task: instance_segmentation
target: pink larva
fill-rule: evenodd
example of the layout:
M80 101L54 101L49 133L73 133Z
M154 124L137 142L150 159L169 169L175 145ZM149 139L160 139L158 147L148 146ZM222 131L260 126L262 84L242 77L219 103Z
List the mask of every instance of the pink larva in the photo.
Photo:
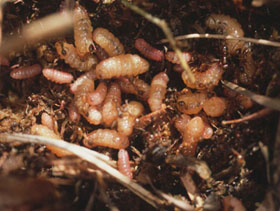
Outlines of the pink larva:
M98 146L100 146L112 148L117 149L121 149L125 148L129 146L129 141L127 137L127 136L120 135L117 131L108 129L98 129L88 134L83 141L83 143L86 147L91 148Z
M31 78L33 77L40 74L42 70L41 66L38 64L33 64L35 65L24 67L22 67L14 69L10 72L10 76L14 79L20 79L18 80Z
M89 80L94 81L96 78L96 74L94 69L90 71L85 73L76 79L70 86L70 90L73 94L74 93L77 91L78 86L80 86L85 80Z
M169 79L166 73L162 72L160 73L158 73L152 80L149 94L148 103L152 112L158 110L159 110L162 108L162 104L166 93L167 85Z
M244 37L244 32L241 26L236 19L232 18L232 17L221 14L213 14L208 17L206 21L206 25L211 29L216 30L223 30L224 35L230 35L234 37ZM227 47L230 54L236 54L238 49L243 49L245 44L243 41L233 40L226 40Z
M80 115L77 108L75 107L73 103L71 103L68 108L69 118L71 121L75 122L79 122L81 117L80 116Z
M128 152L124 149L120 149L118 153L118 170L123 174L129 178L132 179L133 177L131 170L129 158L129 156Z
M87 12L85 8L78 4L77 4L75 8L73 13L74 29L74 35L75 45L77 49L77 51L80 56L84 56L84 55L93 51L95 47L94 46L92 38L92 32L93 30L90 19Z
M208 89L210 90L217 86L222 77L224 71L223 70L221 66L217 63L214 63L210 65L210 66L207 70L203 72L199 72L197 71L193 73L193 74L195 78L195 82L193 83L190 79L186 71L183 72L181 77L182 77L183 80L187 87L200 90L204 89Z
M71 67L81 71L89 71L93 68L94 68L98 61L95 55L89 54L80 59L80 57L77 52L75 47L71 44L69 44L65 42L56 42L55 45L57 52L61 59L62 59Z
M135 76L141 74L145 72L149 69L149 63L144 59L137 55L127 54L123 54L125 55L114 56L100 62L96 67L96 74L99 79L108 79L116 77L129 76Z
M92 91L94 88L94 83L92 80L86 79L78 86L74 96L74 100L73 102L76 108L78 109L79 113L85 116L86 116L87 113L89 108L89 104L87 102L87 97L88 93Z
M96 28L93 33L93 39L95 43L96 43L107 52L110 57L120 55L125 53L124 48L124 47L117 37L115 37L111 32L104 28L98 27L100 28Z
M191 117L188 115L184 114L183 113L180 117L175 120L175 127L179 132L183 134L186 128L187 123L190 121Z
M118 117L118 109L120 108L121 102L121 91L119 85L116 83L112 83L109 88L102 108L102 112L103 120L106 126L110 126Z
M41 117L41 121L42 125L46 126L50 129L53 130L54 128L54 122L53 118L47 113L46 112L42 113Z
M139 38L135 40L135 48L142 54L147 58L156 61L162 61L164 57L164 56L163 52L155 48L148 43L143 39L141 38Z
M90 105L95 106L101 104L104 100L106 96L107 92L107 87L106 83L102 82L100 82L100 83L94 91L89 93L87 97L87 100Z
M43 69L43 75L49 80L59 84L72 83L70 82L74 79L72 74L67 72L65 72L50 68L47 68Z
M179 59L179 58L176 53L172 51L168 51L165 55L165 59L172 63L176 64L180 64L181 63ZM183 59L187 62L187 63L191 61L192 57L190 53L188 52L182 52Z

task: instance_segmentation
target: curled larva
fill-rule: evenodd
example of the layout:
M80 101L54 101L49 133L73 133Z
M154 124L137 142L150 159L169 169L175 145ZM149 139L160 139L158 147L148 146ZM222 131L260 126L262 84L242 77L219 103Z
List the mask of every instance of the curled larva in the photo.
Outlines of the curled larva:
M75 122L79 122L81 117L79 111L78 113L78 109L73 105L75 104L71 103L68 108L69 118L71 121Z
M159 110L162 108L162 104L166 93L167 85L169 79L166 73L162 72L160 73L158 73L152 80L149 94L148 103L152 112L158 110Z
M150 85L148 84L144 81L136 77L131 78L123 77L119 77L117 81L120 86L123 93L132 94L133 94L140 98L146 101L149 96Z
M128 152L124 149L120 149L118 153L118 163L117 161L118 166L118 170L123 174L129 178L132 179L133 177L130 165L129 156Z
M45 113L42 113L41 117L41 121L42 125L47 126L50 130L54 130L54 120L48 113L44 112Z
M186 71L185 70L182 74L182 78L187 87L195 89L212 89L218 84L222 77L223 72L224 72L221 66L217 63L214 63L210 65L210 66L207 70L203 72L199 72L197 71L193 73L193 74L195 78L195 82L193 83L190 79Z
M86 79L78 86L74 96L74 106L78 109L79 113L85 116L88 111L89 107L89 105L87 101L87 96L89 92L93 91L94 87L94 83L92 80Z
M90 133L84 138L83 143L86 147L91 148L98 146L108 147L116 149L121 149L125 148L129 146L129 140L126 136L120 135L117 131L108 129L99 129Z
M135 76L139 74L141 74L145 72L149 69L149 63L144 59L137 55L127 54L123 54L125 55L114 56L100 62L96 67L96 74L98 78L103 79L108 79L116 77L129 76Z
M227 196L223 199L223 203L224 211L246 211L246 209L243 205L241 201L236 198L232 196Z
M120 86L116 83L112 83L109 87L108 91L103 104L102 110L103 122L104 122L106 126L110 126L118 117L118 109L120 108L121 102L121 93Z
M180 112L187 114L197 114L201 110L204 103L207 98L207 93L205 92L200 92L192 93L189 89L188 92L184 93L177 98L177 107Z
M93 39L95 43L96 43L107 52L110 57L120 55L125 53L124 48L124 47L118 38L117 38L108 30L104 28L98 27L100 28L96 28L93 33Z
M148 43L143 39L141 38L139 38L135 40L135 48L143 55L147 58L156 61L162 61L164 57L164 56L163 52L155 48Z
M120 134L128 136L132 134L135 123L136 118L140 116L143 113L144 109L143 105L140 103L136 101L132 101L128 103L123 105L121 110L122 110L121 114L117 121L117 129Z
M165 59L172 63L176 64L180 64L181 63L177 54L173 51L168 51L165 55ZM190 53L188 52L182 52L183 59L187 62L187 63L191 61L192 57Z
M91 69L93 70L87 72L83 74L74 81L70 86L70 90L73 94L74 93L76 92L78 87L83 83L84 83L85 80L89 80L93 81L97 78L96 77L95 69Z
M106 96L107 92L107 86L105 82L100 82L96 89L92 92L89 93L87 97L87 100L90 105L95 106L101 104L104 100Z
M226 101L224 98L218 97L213 97L211 98L206 100L204 104L203 105L203 109L205 113L209 116L213 117L217 117L222 115L224 113L227 106Z
M62 59L71 67L81 71L88 71L95 67L98 61L95 55L89 54L81 58L78 54L75 47L73 45L66 42L56 42L55 45L57 52L61 59Z
M34 65L23 67L17 68L12 70L10 73L11 78L16 79L20 79L18 80L31 78L33 77L40 74L42 70L41 66L38 64L34 64Z
M61 139L59 135L55 134L53 130L50 129L46 126L38 124L36 124L31 127L31 134L36 135L42 136L55 139ZM65 150L55 147L56 146L47 145L46 148L50 150L53 153L59 157L70 155L72 155L73 154Z
M43 72L43 74L47 79L51 81L59 84L70 83L74 79L72 74L71 73L65 72L50 68L44 68L42 72Z
M210 29L217 30L222 30L222 33L226 35L230 35L234 37L244 37L244 32L241 26L236 19L233 18L229 16L221 14L211 14L206 20L206 24ZM243 49L245 43L243 41L235 40L226 40L226 44L228 49L229 54L236 54L238 49Z
M77 53L81 56L83 56L88 53L94 51L94 44L92 38L92 32L93 30L90 19L87 12L85 8L78 4L76 4L73 14L74 31L74 35L75 45L77 49Z

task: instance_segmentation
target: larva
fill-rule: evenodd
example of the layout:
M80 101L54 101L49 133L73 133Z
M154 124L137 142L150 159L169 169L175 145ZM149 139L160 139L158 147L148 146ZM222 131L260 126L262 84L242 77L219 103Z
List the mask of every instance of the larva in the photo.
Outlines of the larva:
M96 43L107 52L110 57L117 56L125 53L124 48L124 47L118 38L117 38L108 30L104 28L98 27L100 28L96 28L93 33L93 39L95 43Z
M169 79L166 73L162 72L160 73L158 73L152 80L149 94L148 103L152 112L159 110L162 108L162 104L166 93L167 85Z
M70 83L74 78L72 74L67 72L65 72L50 68L44 68L43 71L42 70L44 76L49 80L56 83L61 84Z
M47 113L45 112L43 113L42 113L41 117L41 121L42 125L47 126L50 130L54 130L54 122L53 118Z
M122 112L120 116L117 121L117 129L120 134L128 136L132 134L134 127L136 118L140 116L143 113L144 109L143 105L135 100L123 105L122 110Z
M86 147L91 148L98 146L100 146L112 148L117 149L121 149L125 148L129 146L129 140L126 136L120 135L117 131L108 129L98 129L90 133L84 138L83 143Z
M93 106L100 105L104 100L106 96L107 92L107 86L105 82L100 82L96 89L92 92L90 92L87 96L87 100L89 104Z
M74 97L74 101L73 101L75 106L78 110L80 114L84 115L88 112L89 106L89 105L87 102L87 97L88 93L92 91L94 88L94 83L92 80L86 79L79 85L75 93Z
M180 64L180 62L179 58L175 52L173 51L168 51L165 55L165 59L174 64ZM187 63L191 61L192 57L190 53L188 52L182 52L183 59L187 62Z
M186 114L181 114L183 115L179 115L181 116L175 120L175 127L179 132L183 134L185 130L187 124L190 120L191 118L190 116Z
M78 86L80 86L85 80L89 80L93 81L97 78L96 77L95 69L92 69L92 70L85 73L76 79L70 86L70 90L73 94L74 93L77 91Z
M123 77L119 77L117 81L120 86L123 93L132 94L133 94L140 98L146 101L149 95L150 85L148 84L144 81L136 77L131 78Z
M86 9L80 5L76 3L73 14L74 30L74 37L76 49L79 56L85 56L85 54L89 53L94 51L94 44L92 38L92 33L93 29L91 23L91 22Z
M87 113L84 116L90 124L97 125L101 124L102 122L102 114L97 107L93 106L90 106L88 110L87 109Z
M82 58L79 56L77 52L75 47L73 45L66 42L56 42L55 45L57 52L61 59L62 59L71 67L76 69L80 71L88 71L95 67L98 61L96 57L97 56L95 56L91 54L86 55Z
M221 116L225 111L226 107L227 107L225 99L220 97L213 97L211 98L206 100L203 106L203 109L204 111L208 116L215 117Z
M141 38L139 38L135 40L135 44L134 45L137 50L143 55L147 58L156 61L162 61L164 57L164 56L163 52L155 48L148 43L143 39Z
M31 127L31 134L36 135L38 135L50 138L57 139L61 139L59 135L55 134L54 131L50 129L46 126L38 124L36 124ZM71 155L73 154L65 150L55 147L56 146L47 145L46 148L50 150L53 153L59 157L68 156L66 155Z
M121 102L121 91L119 85L116 83L112 83L109 87L102 109L103 122L104 122L106 126L110 126L118 117L118 109L120 108Z
M221 14L211 14L206 20L206 24L210 29L217 30L222 30L223 34L228 35L230 35L234 37L244 37L244 32L241 26L236 19L233 18L229 16ZM245 44L243 41L235 40L226 40L226 44L228 49L229 54L236 54L238 49L243 49Z
M141 74L145 72L149 69L149 63L144 59L137 55L127 54L123 54L125 55L114 56L100 62L96 67L96 74L99 79L108 79L116 77L129 76L135 76L139 74Z
M71 103L68 108L69 118L71 121L75 122L79 122L81 117L80 118L80 113L79 113L77 108L75 107L73 103Z
M41 66L38 64L34 64L34 65L23 67L17 68L12 70L10 73L11 78L16 79L20 79L18 80L31 78L33 77L40 74L42 70Z
M184 93L177 98L177 107L180 112L187 114L196 114L200 112L205 101L206 101L207 97L207 93L203 92L192 93L189 89L188 92Z
M195 78L195 82L193 83L188 76L187 72L185 70L182 74L182 78L187 87L195 89L200 89L198 90L204 89L208 89L210 90L214 88L218 84L222 77L223 72L224 72L221 66L217 63L214 63L210 65L210 66L207 70L203 72L199 72L197 71L193 73L193 74Z
M129 178L132 179L133 177L130 165L129 156L128 152L124 149L120 149L118 153L118 163L117 161L118 166L118 170L123 174Z

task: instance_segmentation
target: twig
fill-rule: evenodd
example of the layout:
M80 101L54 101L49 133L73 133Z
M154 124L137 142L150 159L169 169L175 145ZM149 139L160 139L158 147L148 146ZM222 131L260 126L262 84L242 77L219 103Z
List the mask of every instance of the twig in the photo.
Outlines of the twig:
M95 155L89 152L90 150L84 147L69 143L62 140L54 139L40 136L21 134L12 134L0 133L0 142L11 142L18 141L28 143L32 143L50 145L66 150L74 154L82 159L87 161L107 173L114 178L120 183L129 189L134 193L147 202L156 208L158 208L158 205L164 205L165 203L164 201L155 196L150 192L145 189L141 186L134 182L106 163Z
M248 97L254 101L259 104L275 110L280 111L280 99L274 99L263 95L259 95L252 92L231 82L230 82L223 80L222 79L222 84L232 90L244 95Z
M72 18L73 16L71 12L67 11L63 13L59 13L53 14L39 20L35 21L32 23L23 27L22 34L6 39L8 40L4 40L0 48L0 53L3 57L8 54L12 51L18 51L23 49L26 43L33 44L38 42L44 40L63 34L69 30L72 26L73 22Z
M236 37L229 35L211 34L205 33L207 34L201 34L193 33L195 34L191 34L183 35L175 37L175 40L179 40L194 39L200 39L204 38L209 39L222 39L233 40L237 40L254 43L256 44L265 45L276 47L280 47L280 42L271 41L263 39L257 39L245 37ZM166 43L170 40L164 39L163 39L158 42L160 43Z
M240 123L246 121L252 120L263 117L264 116L272 112L273 110L269 108L265 108L261 110L247 116L242 117L242 118L231 120L226 120L222 121L222 123L223 125L230 124Z
M156 25L161 28L165 35L171 46L178 56L182 67L187 73L189 77L192 82L195 82L195 79L190 69L190 68L184 59L181 51L177 46L174 38L172 33L169 28L166 22L163 20L153 16L145 11L134 5L130 3L125 0L121 0L124 5L128 7L132 10L145 18Z

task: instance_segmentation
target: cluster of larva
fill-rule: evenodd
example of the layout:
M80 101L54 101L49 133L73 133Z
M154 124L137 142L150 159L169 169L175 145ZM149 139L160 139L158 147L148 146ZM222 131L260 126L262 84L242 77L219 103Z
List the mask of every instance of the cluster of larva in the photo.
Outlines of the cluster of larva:
M38 63L31 66L14 69L10 74L13 79L24 79L33 77L42 73L46 79L59 84L70 84L70 92L74 95L73 100L68 106L69 119L74 122L79 122L83 118L93 125L98 126L98 129L84 135L83 143L87 148L102 147L107 147L119 150L118 157L118 168L125 175L132 178L128 152L124 149L129 146L129 138L132 134L136 123L144 112L145 103L149 108L151 116L165 109L164 102L170 76L165 72L158 72L152 79L150 84L139 78L138 75L148 72L150 64L147 60L136 54L125 53L125 48L118 38L108 30L101 27L93 29L87 10L77 3L74 10L74 45L63 41L56 41L55 46L59 58L76 70L85 72L75 79L71 73L52 68L42 68ZM200 140L212 138L213 130L206 121L198 114L203 110L208 117L218 117L224 114L228 104L224 98L215 96L209 96L209 92L217 86L223 75L223 70L220 64L216 62L209 64L203 72L197 68L192 69L195 81L190 80L189 75L181 68L179 59L176 53L172 51L164 52L154 47L141 38L137 38L134 43L135 47L145 58L158 62L168 61L174 65L174 70L181 73L182 80L189 89L185 89L177 94L177 111L180 115L175 120L175 126L182 136L181 152L190 156L195 154L197 145ZM41 124L33 125L30 133L59 139L55 120L47 113L42 113ZM222 17L213 14L206 23L212 29L224 26L224 22L212 22ZM230 34L236 31L235 36L243 36L238 24L234 22L229 28L224 28L225 34ZM237 48L243 48L240 42L226 42L232 52ZM135 95L139 101L122 100L122 93ZM46 147L58 156L70 154L47 145ZM182 52L183 58L188 63L192 61L192 55L188 52ZM0 58L1 66L10 63L5 58ZM231 20L228 16L225 22L228 26ZM238 26L239 31L233 29ZM241 102L246 101L240 97Z

